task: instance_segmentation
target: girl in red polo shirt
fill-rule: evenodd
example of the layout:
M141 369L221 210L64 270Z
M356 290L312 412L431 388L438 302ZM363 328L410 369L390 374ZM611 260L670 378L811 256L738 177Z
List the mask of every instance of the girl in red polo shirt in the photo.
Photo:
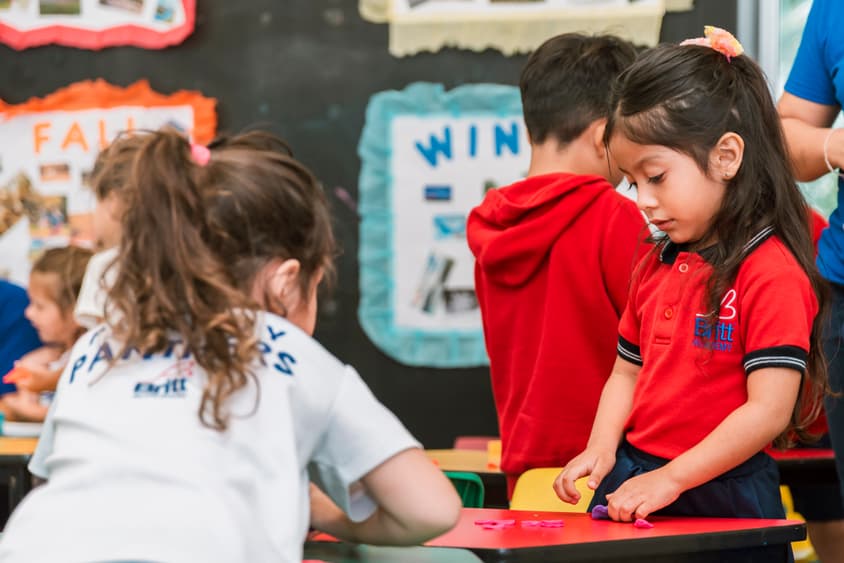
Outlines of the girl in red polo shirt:
M619 325L618 358L605 388L586 449L570 462L554 483L559 498L574 503L580 498L573 481L586 475L595 494L591 505L606 504L612 520L629 521L655 513L698 516L783 518L778 472L774 461L761 450L772 441L783 446L790 435L804 437L828 387L820 339L820 312L825 306L824 284L814 264L814 250L807 223L808 207L792 178L779 120L763 74L729 33L707 27L707 37L676 45L662 45L645 53L619 79L612 97L613 111L606 128L605 143L630 182L638 188L638 204L656 229L654 252L642 260L633 275L628 303ZM800 393L802 377L811 383Z

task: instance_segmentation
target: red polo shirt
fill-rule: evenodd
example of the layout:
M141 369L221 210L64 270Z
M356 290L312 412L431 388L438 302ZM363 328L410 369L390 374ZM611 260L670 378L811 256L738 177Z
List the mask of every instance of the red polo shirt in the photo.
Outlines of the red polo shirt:
M634 446L655 456L672 459L697 444L747 399L746 376L754 370L769 367L786 367L805 373L812 323L819 307L809 279L785 245L767 228L746 246L747 255L732 286L722 299L719 320L711 334L704 315L706 308L706 283L713 270L703 257L670 242L643 260L634 276L627 307L619 324L619 356L642 367L636 382L632 409L626 425L626 438Z

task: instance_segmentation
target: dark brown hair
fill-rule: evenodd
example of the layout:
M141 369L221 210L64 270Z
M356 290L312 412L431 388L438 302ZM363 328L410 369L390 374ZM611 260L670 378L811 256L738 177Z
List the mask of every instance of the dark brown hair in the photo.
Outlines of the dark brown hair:
M37 274L55 274L56 283L52 285L51 297L59 306L63 313L72 311L78 297L88 262L92 255L92 251L76 246L68 246L66 247L47 249L34 263L30 272Z
M548 39L531 54L521 74L519 83L525 122L532 143L542 143L550 136L564 145L578 137L591 123L600 118L607 118L609 113L608 100L612 83L623 70L632 63L636 56L636 50L632 43L612 35L589 36L577 33L566 33Z
M180 134L170 129L145 135L132 163L115 283L108 296L120 314L114 330L127 349L136 348L147 354L167 349L169 332L179 333L186 347L209 375L198 415L204 424L219 430L227 428L226 400L255 377L250 368L258 355L254 312L259 307L285 314L277 300L254 301L250 295L258 273L273 260L297 259L300 264L299 286L304 297L318 271L329 268L335 246L326 199L313 174L291 156L283 141L265 132L251 132L211 144L211 160L203 166L192 160L190 143Z
M690 156L704 173L709 174L709 153L725 133L734 132L744 139L745 149L740 169L729 182L720 208L703 240L717 240L711 250L713 273L707 285L707 308L710 324L717 322L722 297L734 281L746 254L743 247L765 228L773 227L774 233L786 245L809 278L821 308L812 325L806 375L808 381L795 406L789 428L776 439L775 446L788 446L792 432L802 439L812 439L805 430L819 414L823 397L829 390L826 362L823 353L821 334L828 304L828 287L815 266L815 251L810 233L808 205L795 183L779 119L764 74L753 60L743 55L730 59L709 47L692 45L661 45L646 52L618 78L611 100L612 113L605 132L606 145L616 132L636 143L664 146ZM667 238L657 241L656 252L667 242Z

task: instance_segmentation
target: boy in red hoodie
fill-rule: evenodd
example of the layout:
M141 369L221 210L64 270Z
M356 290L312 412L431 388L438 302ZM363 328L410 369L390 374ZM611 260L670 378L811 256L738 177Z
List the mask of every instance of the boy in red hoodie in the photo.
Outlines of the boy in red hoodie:
M533 467L561 466L585 447L602 389L616 358L617 326L626 302L630 276L638 258L647 250L645 222L634 202L617 193L614 187L623 177L609 161L602 140L612 82L636 57L633 45L616 37L563 34L550 39L533 52L521 74L520 85L524 116L531 145L531 159L527 179L488 192L483 202L470 213L467 226L468 244L476 258L475 281L481 312L502 444L501 470L507 474L510 495L518 475Z

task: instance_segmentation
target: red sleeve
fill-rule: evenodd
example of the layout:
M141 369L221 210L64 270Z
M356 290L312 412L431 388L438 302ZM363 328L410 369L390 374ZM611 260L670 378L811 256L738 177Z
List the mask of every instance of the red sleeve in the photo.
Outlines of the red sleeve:
M743 266L733 292L745 351L744 366L747 373L766 367L785 367L805 373L806 363L813 321L818 311L818 303L808 277L787 249L780 242L765 249L760 248L749 256ZM722 303L721 316L729 314L733 309L729 292Z
M639 289L642 279L653 269L654 261L658 261L658 254L651 252L639 261L632 274L627 302L619 322L619 335L617 349L618 355L622 358L639 366L643 365L640 348L641 342L641 316L640 312L641 306L639 296ZM648 249L653 250L653 245L647 245Z

